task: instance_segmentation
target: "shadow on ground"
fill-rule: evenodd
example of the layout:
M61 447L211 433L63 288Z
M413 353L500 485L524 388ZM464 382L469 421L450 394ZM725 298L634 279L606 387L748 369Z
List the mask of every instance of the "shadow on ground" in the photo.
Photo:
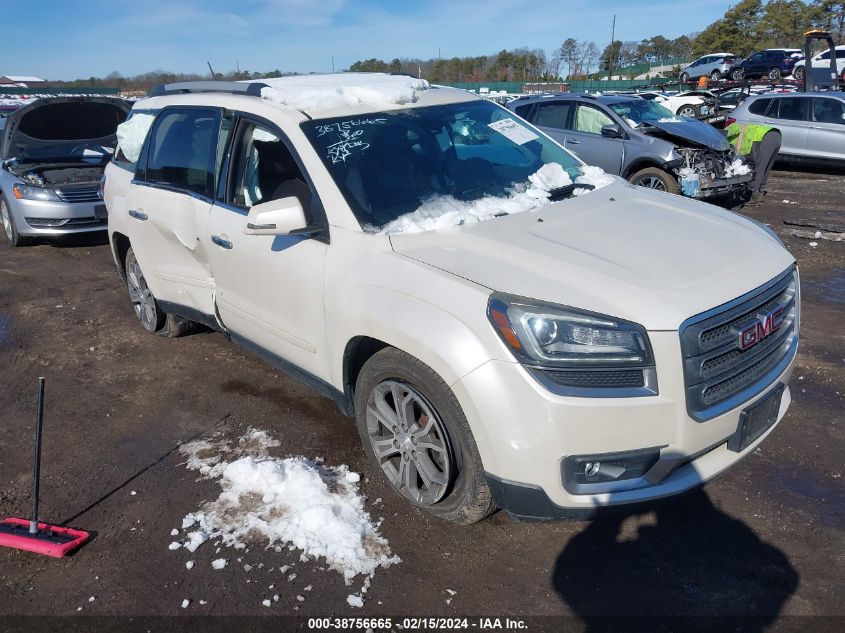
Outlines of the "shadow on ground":
M631 615L655 621L651 630L664 630L661 624L670 625L672 630L697 630L704 623L716 625L724 618L725 631L763 631L776 618L787 599L797 589L799 576L783 552L762 540L744 523L721 512L702 489L672 503L629 513L612 510L600 511L585 530L570 540L556 562L553 578L555 590L585 624L588 632L621 630L646 624Z

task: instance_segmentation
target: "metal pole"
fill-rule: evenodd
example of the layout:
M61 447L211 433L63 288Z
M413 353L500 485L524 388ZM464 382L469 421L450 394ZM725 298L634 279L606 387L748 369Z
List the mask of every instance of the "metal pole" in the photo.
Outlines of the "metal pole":
M615 20L616 16L613 13L612 29L612 33L611 44L609 52L609 63L608 61L609 72L608 81L612 80L613 70L614 53L615 35Z
M37 405L36 418L35 441L34 466L32 492L32 513L30 522L29 533L34 534L38 532L38 511L40 468L41 446L41 442L43 418L45 382L45 377L38 377Z

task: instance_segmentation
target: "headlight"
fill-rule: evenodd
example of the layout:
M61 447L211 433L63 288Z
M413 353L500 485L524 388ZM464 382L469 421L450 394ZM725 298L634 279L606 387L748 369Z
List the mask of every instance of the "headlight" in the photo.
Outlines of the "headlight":
M20 199L48 201L61 201L54 190L42 187L20 184L14 184L12 188L15 198Z
M544 304L516 296L494 293L488 301L488 317L497 333L521 363L543 384L554 391L568 395L620 396L649 395L656 393L656 375L653 357L647 334L642 326L614 318L561 306Z

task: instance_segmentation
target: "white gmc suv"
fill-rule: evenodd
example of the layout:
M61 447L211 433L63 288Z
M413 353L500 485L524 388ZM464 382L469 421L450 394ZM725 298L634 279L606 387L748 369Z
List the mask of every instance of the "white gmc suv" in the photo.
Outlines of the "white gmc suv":
M356 419L365 450L396 491L427 512L458 523L477 522L499 507L522 519L587 516L597 508L662 498L700 485L750 454L781 420L791 401L789 387L799 332L799 289L796 263L771 230L747 218L687 198L636 188L585 165L546 136L505 109L471 94L403 76L341 74L283 78L262 82L166 84L138 103L118 132L119 148L106 172L104 190L113 254L141 324L149 332L177 337L202 323L315 387Z

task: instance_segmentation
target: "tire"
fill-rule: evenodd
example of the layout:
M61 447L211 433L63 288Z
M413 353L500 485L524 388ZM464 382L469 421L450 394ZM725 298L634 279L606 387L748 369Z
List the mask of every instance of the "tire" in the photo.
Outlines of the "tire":
M648 167L633 174L627 179L633 185L665 192L675 194L679 193L679 186L677 180L670 174L663 170L656 167Z
M130 247L126 253L125 262L125 271L126 283L136 316L143 327L147 332L168 338L175 338L189 334L197 330L197 324L191 321L178 316L166 313L161 307L149 288L142 271L134 255L134 250Z
M453 392L434 371L417 359L397 349L388 347L376 353L365 363L356 381L354 398L357 426L366 453L373 464L381 470L385 480L395 492L421 510L447 521L464 525L472 524L482 520L496 510L485 476L483 465L469 425ZM406 415L399 415L393 403L397 399L405 404ZM377 458L375 444L380 444L381 459ZM418 444L430 446L422 451L417 450Z
M722 73L718 70L713 70L710 75L710 79L713 81L720 81L722 77Z
M680 107L677 111L676 115L692 118L696 118L696 110L694 106L686 105Z
M690 78L688 73L685 72L681 74L679 79L681 83L686 83L688 82Z
M796 67L793 72L793 77L795 80L800 82L804 80L804 74L805 70L803 66Z
M782 74L780 69L775 67L770 69L767 76L770 80L775 81L779 79L780 79Z
M733 81L742 81L744 77L744 72L742 68L737 68L730 71L730 76Z
M0 195L0 222L2 224L6 240L10 247L18 247L26 245L30 240L26 237L21 235L16 226L13 214L9 208L4 196Z

